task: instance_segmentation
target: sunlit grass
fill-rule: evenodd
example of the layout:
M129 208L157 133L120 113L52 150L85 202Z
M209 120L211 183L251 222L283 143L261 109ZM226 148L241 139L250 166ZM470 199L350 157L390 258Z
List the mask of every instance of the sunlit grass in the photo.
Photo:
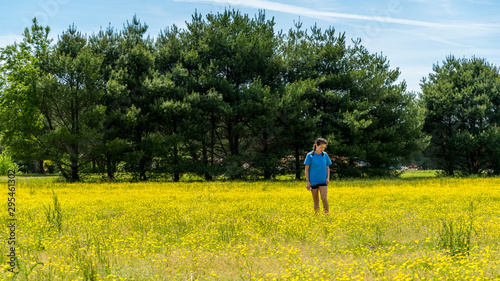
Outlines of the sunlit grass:
M59 181L61 180L59 176L55 174L49 174L45 175L37 174L24 174L22 175L16 175L15 178L16 182L21 183L47 183ZM0 176L0 184L4 184L6 185L9 179L5 174L4 176Z
M18 183L16 198L18 219L17 236L20 271L15 280L287 280L375 280L380 279L401 280L424 279L437 280L500 279L500 180L495 178L460 179L440 178L416 178L403 180L338 180L329 185L330 214L314 215L311 196L302 181L242 182L140 183L78 183ZM470 203L474 204L474 230L468 251L463 255L454 255L442 245L443 221L454 222L470 215ZM60 209L60 223L47 215L48 207ZM9 280L11 275L3 271L0 279ZM0 260L5 265L7 256L3 254ZM2 242L9 235L3 231ZM2 200L8 202L5 191ZM7 218L7 209L2 215Z
M435 177L438 175L439 171L440 170L406 170L401 174L401 178L424 178Z

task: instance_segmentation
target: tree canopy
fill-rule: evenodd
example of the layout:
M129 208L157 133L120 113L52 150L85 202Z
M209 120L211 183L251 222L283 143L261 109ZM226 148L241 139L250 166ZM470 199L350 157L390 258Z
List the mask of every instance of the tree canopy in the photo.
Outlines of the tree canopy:
M433 65L434 72L422 81L423 101L426 109L424 130L431 136L431 141L426 153L435 160L439 168L449 175L453 175L457 172L463 174L482 174L483 172L500 173L500 132L499 128L500 122L500 78L498 69L490 64L484 59L477 58L465 59L458 59L453 56L448 56L442 65Z
M51 160L68 180L79 180L81 172L103 173L112 181L119 169L130 172L139 180L166 175L178 181L183 173L195 174L210 180L220 177L236 179L255 177L270 178L277 175L291 173L301 178L303 158L318 136L330 140L329 153L334 161L333 172L339 176L386 175L400 162L417 154L424 148L423 113L413 93L408 93L404 82L398 83L399 69L391 69L386 56L370 53L358 40L349 45L344 35L331 27L323 31L316 26L304 30L299 22L287 32L276 31L274 19L266 19L264 11L252 17L235 10L227 10L202 16L196 12L183 30L174 25L166 28L154 39L146 35L149 27L135 16L120 32L111 27L89 36L81 34L75 26L70 26L53 45L48 38L50 29L42 27L34 19L32 29L26 29L23 42L1 49L0 100L0 114L2 142L17 159L34 160Z

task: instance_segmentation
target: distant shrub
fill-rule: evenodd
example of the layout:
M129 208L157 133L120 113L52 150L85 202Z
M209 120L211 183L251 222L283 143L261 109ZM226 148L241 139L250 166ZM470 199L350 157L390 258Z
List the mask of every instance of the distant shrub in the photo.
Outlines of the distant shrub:
M12 160L11 156L4 152L1 154L0 155L0 175L7 175L9 170L13 170L17 172L19 168L17 164Z

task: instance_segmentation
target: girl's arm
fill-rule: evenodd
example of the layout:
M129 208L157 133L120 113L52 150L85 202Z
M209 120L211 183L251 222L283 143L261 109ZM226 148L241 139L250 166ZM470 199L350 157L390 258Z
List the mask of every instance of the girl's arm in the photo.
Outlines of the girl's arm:
M329 184L330 178L330 167L328 166L325 168L327 169L327 173L326 184Z
M309 165L305 165L305 175L307 183L306 186L306 187L309 191L311 187L311 185L309 177Z

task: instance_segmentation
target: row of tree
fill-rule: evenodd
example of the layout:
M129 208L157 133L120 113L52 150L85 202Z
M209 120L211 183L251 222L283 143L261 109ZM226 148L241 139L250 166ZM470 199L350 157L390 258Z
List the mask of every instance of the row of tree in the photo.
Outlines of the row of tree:
M462 110L440 92L445 88L453 91L457 86L440 83L440 72L423 83L423 103L412 93L407 93L405 82L397 83L399 69L390 69L387 59L381 55L371 53L357 40L348 45L344 34L337 34L332 27L323 31L315 26L305 31L299 22L286 33L274 31L274 20L267 20L263 11L253 18L234 10L227 10L222 13L203 15L195 13L185 29L180 29L174 25L164 30L154 39L146 35L147 26L134 17L120 32L111 27L89 36L82 35L73 25L59 37L54 45L49 38L49 28L40 26L34 18L32 28L26 29L23 41L1 50L0 99L0 129L3 144L17 160L51 160L66 179L77 181L82 172L90 170L107 175L111 181L120 166L141 181L155 175L170 175L177 181L184 172L199 175L209 180L219 177L241 178L253 175L268 179L278 174L293 173L299 179L303 169L303 158L316 137L326 137L330 142L328 149L334 163L334 172L340 176L385 175L403 161L421 153L429 141L423 129L432 134L431 157L442 152L445 158L459 146L440 146L439 141L449 136L443 133L445 120L431 117L439 113L437 100L442 99L442 106L450 105L458 113L448 116L459 132L476 127L484 142L497 141L496 117L482 120L491 128L485 134L477 124L459 127L463 111L470 107L495 116L497 103L484 104L485 98L475 101L477 88L487 97L493 88L482 85L498 82L496 69L479 60L473 62L495 70L496 77L481 76L485 81L462 97ZM466 159L482 169L496 169L498 161L469 158L465 149L462 156L453 155L450 174ZM472 149L463 134L457 133L462 146ZM488 157L499 154L492 145L485 153ZM461 72L454 76L459 84ZM471 111L470 118L478 115ZM474 66L469 75L474 75Z

